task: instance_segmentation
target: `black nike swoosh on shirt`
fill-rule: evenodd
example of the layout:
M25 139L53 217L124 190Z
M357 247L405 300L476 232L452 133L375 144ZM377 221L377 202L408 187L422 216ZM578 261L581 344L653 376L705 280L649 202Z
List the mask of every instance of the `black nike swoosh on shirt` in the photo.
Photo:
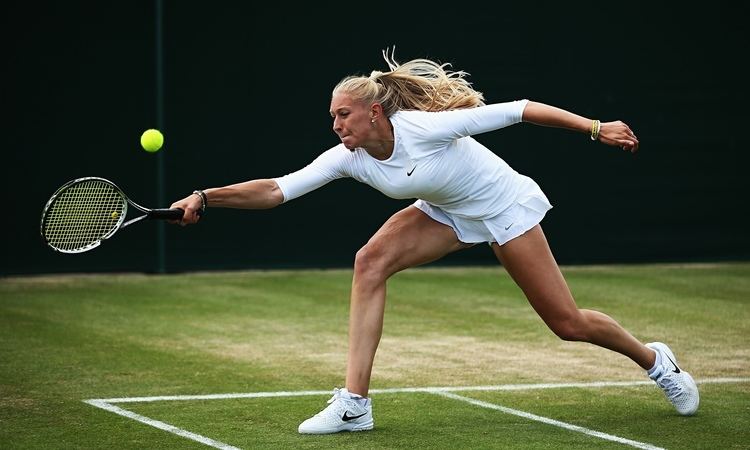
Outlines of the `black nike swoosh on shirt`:
M350 416L348 415L348 411L345 411L342 417L342 420L346 422L351 420L356 419L365 415L366 413L354 416Z
M407 172L407 176L411 176L411 175L414 171L416 169L416 165L410 170L412 171Z

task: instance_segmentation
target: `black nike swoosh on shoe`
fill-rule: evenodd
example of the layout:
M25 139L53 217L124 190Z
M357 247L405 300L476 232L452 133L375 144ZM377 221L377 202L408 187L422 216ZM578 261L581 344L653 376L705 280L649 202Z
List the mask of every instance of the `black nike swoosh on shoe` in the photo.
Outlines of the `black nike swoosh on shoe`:
M356 419L365 415L367 414L365 413L354 416L350 416L348 415L348 411L345 411L342 417L342 420L346 422L351 420Z
M680 369L674 361L670 358L668 354L665 353L665 354L672 364L673 364L674 368L673 372L676 373L680 373L681 371Z
M416 169L416 165L410 170L412 171L407 172L407 176L411 176L411 175L414 171Z

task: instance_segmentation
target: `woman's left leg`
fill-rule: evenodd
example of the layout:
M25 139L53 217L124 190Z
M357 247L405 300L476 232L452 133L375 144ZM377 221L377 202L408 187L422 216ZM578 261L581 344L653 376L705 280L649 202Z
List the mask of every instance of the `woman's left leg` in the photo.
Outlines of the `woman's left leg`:
M540 225L536 226L524 234L502 245L492 244L493 251L508 272L524 293L531 305L542 319L555 334L564 340L588 342L620 353L628 357L646 371L654 366L656 356L654 351L636 339L613 319L605 314L596 311L578 308L563 276L553 256Z
M674 355L666 344L657 342L646 345L642 344L610 317L600 312L578 308L550 250L540 225L536 226L524 234L502 245L493 244L492 248L500 261L525 294L532 306L549 327L562 339L588 342L620 353L630 358L640 366L649 371L649 375L663 391L667 398L681 415L692 415L698 410L700 397L696 383L688 372L678 367Z

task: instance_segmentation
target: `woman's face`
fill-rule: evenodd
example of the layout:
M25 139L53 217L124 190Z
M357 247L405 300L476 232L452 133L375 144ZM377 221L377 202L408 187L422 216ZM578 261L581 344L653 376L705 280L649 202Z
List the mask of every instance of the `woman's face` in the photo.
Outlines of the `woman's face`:
M372 123L372 113L369 105L362 102L353 100L347 93L335 93L332 98L330 108L330 113L333 119L333 130L339 137L341 141L347 149L353 150L358 147L365 147L367 141L372 139L373 128Z

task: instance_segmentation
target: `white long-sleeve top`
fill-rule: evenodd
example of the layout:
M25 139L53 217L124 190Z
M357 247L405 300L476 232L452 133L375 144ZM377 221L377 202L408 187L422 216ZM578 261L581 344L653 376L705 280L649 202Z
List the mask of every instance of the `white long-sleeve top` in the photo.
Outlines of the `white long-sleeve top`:
M395 138L393 153L387 160L377 160L360 148L351 151L341 144L327 150L305 167L297 171L275 179L284 195L284 202L294 199L339 178L350 177L369 185L390 197L397 199L415 198L428 202L450 214L469 219L485 219L496 216L516 200L521 184L526 177L515 171L502 159L470 136L505 127L520 122L528 99L464 109L436 112L412 111L398 111L390 117Z

